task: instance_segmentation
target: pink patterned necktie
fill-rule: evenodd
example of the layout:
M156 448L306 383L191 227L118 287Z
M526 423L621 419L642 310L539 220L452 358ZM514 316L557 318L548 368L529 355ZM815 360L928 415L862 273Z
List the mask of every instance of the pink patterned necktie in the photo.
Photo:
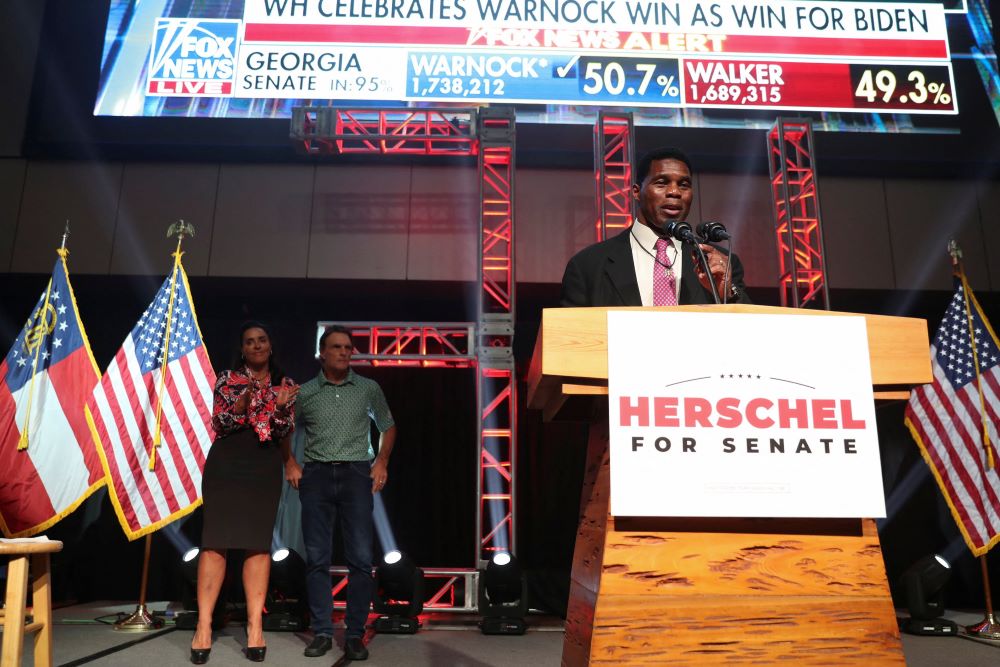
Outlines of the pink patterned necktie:
M656 253L654 265L653 286L653 306L677 306L676 291L676 279L667 256L667 248L670 244L670 240L659 238L656 242Z

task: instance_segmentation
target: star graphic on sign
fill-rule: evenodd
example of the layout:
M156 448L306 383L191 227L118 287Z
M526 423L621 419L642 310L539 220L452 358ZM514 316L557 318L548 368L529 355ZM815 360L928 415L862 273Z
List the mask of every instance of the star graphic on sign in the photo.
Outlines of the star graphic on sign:
M53 300L58 300L60 299L60 295L58 291L56 291L52 293L51 298Z
M18 366L22 367L26 365L27 361L26 357L21 357L17 362Z
M65 314L66 310L66 306L61 304L58 308L58 312L61 316L61 314Z
M62 346L62 339L57 338L53 340L53 346L57 348Z
M68 327L67 323L65 321L61 321L59 325L59 330L61 331L65 331Z
M49 355L48 351L43 351L41 354L41 355L43 359L47 359L49 356Z

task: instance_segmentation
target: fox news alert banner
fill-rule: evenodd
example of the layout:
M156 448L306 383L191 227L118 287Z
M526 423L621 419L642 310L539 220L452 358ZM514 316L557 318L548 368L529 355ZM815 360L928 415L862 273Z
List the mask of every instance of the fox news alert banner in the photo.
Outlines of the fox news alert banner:
M632 311L609 311L608 332L611 513L615 516L884 518L885 514L865 318L861 317ZM696 339L698 354L688 350Z
M436 102L542 103L644 107L696 107L944 114L958 113L943 5L914 2L735 1L705 2L658 0L245 0L241 19L157 18L151 28L145 92L146 96Z

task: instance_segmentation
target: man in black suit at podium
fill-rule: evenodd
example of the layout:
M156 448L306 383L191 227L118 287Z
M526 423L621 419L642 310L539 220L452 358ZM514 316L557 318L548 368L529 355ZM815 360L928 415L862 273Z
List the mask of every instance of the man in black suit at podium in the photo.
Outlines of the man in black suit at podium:
M700 244L711 272L707 275L694 256L693 251L670 233L675 224L686 221L693 197L692 173L689 159L679 148L663 147L643 155L636 166L632 194L638 205L638 215L632 227L609 239L585 248L568 261L562 282L561 306L648 306L714 303L710 280L714 283L721 302L750 304L745 292L742 264L736 255L731 256L717 246L706 243Z

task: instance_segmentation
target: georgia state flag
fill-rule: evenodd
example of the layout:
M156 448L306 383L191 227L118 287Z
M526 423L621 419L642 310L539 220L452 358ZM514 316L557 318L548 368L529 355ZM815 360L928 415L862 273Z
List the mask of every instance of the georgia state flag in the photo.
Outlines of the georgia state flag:
M71 512L104 483L104 473L85 418L84 405L100 376L82 325L69 282L64 250L60 250L51 278L22 330L0 366L0 528L7 537L29 536L41 532Z

